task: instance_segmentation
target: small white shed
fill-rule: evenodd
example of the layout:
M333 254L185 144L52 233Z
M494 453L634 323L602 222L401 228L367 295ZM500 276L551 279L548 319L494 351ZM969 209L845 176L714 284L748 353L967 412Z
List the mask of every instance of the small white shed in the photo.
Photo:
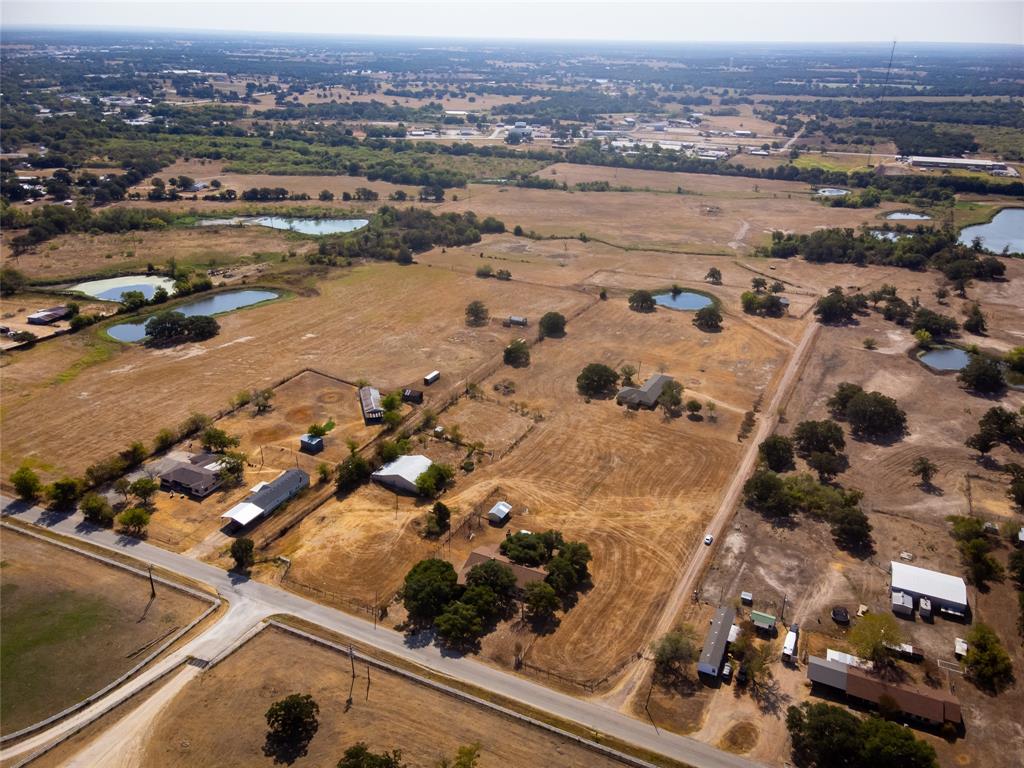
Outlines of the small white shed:
M507 501L498 501L487 514L488 522L495 525L501 525L505 523L510 519L512 507Z

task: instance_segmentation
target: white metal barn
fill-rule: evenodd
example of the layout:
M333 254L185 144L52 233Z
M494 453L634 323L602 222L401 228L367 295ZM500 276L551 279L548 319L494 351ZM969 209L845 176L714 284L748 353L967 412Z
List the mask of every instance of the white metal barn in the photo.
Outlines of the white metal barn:
M395 490L414 494L418 492L416 481L418 477L429 469L432 464L430 459L422 455L405 455L385 465L372 474L372 478L376 481Z

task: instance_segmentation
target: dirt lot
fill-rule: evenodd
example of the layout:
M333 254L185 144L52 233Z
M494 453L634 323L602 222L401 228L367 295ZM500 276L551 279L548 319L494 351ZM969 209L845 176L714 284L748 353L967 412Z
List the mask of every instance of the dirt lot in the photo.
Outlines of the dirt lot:
M539 754L561 766L610 766L619 764L556 736L460 701L383 670L373 669L368 680L365 664L356 665L356 680L351 677L349 661L343 654L278 630L268 629L184 689L156 721L140 765L162 768L194 765L200 756L215 754L220 767L272 765L272 760L261 753L266 732L264 713L273 702L294 692L310 693L320 706L319 730L310 745L308 754L292 763L297 767L333 765L348 747L362 740L374 751L400 749L411 765L427 766L454 755L460 745L479 743L481 751L480 766L535 766ZM354 689L351 708L344 702Z
M205 604L180 592L157 584L157 599L151 603L149 583L145 579L37 539L6 529L0 535L2 546L2 618L0 640L2 645L3 693L0 703L4 733L11 733L59 711L103 687L145 658L147 646L182 628L203 611Z
M427 406L437 406L475 368L494 359L516 332L494 323L480 330L464 326L464 308L471 299L483 299L496 317L519 312L536 317L551 309L568 314L588 299L572 291L480 280L431 267L378 264L347 270L333 270L312 294L220 316L221 333L210 341L167 349L102 343L90 331L56 339L8 359L4 368L4 466L16 466L24 457L68 472L80 472L90 463L137 439L150 441L160 428L179 424L190 412L217 413L241 390L268 386L309 366L351 382L363 378L388 391L420 380L424 373L440 367L443 372L442 384L428 390ZM78 439L68 442L58 425L76 424ZM305 430L309 423L304 419L293 428Z

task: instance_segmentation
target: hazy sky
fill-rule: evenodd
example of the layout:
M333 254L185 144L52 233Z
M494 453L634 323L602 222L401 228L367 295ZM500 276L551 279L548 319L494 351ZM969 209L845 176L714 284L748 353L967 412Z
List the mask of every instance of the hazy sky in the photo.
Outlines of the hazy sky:
M471 2L390 1L360 2L301 0L211 0L207 2L152 0L97 2L90 0L4 0L0 6L0 22L5 27L42 26L236 31L457 38L486 38L654 41L758 41L837 42L868 41L1007 43L1024 45L1024 0L962 0L958 2L933 2L929 0L818 0L814 2L774 2L770 0L719 0L715 2L602 2L572 0L565 2L482 0Z

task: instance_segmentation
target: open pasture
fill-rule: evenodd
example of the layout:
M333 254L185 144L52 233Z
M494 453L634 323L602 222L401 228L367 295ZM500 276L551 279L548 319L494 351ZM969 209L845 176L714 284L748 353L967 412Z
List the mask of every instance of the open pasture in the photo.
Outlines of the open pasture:
M401 750L404 761L417 766L433 765L443 758L452 758L460 746L477 742L481 748L480 765L519 768L537 765L537 755L567 768L605 768L620 764L550 733L455 698L388 671L374 668L368 675L365 664L357 663L353 681L347 655L276 629L267 629L182 691L160 715L155 722L140 764L161 768L193 765L203 756L215 754L220 767L274 765L262 752L266 730L264 714L273 702L294 692L310 693L320 706L319 729L309 746L309 752L292 763L295 767L334 765L348 747L362 740L375 752ZM344 703L353 690L351 708Z
M150 585L146 579L38 539L6 529L0 535L2 546L2 621L0 625L0 647L2 651L3 692L0 701L4 734L11 733L56 713L102 688L145 658L148 646L184 627L202 612L204 605L196 599L158 583L156 599L150 600Z
M441 368L443 381L428 390L427 405L436 405L482 364L492 362L516 332L493 322L485 328L467 328L463 320L466 303L477 298L485 302L495 317L519 312L536 317L551 309L568 314L588 300L584 296L552 288L485 281L426 266L399 267L393 264L375 264L333 273L319 284L314 295L296 297L220 316L221 334L206 342L164 349L100 342L92 330L53 340L9 359L4 369L4 466L17 466L25 457L52 466L55 472L81 473L87 465L136 440L151 441L159 429L179 424L190 412L217 413L241 390L267 387L309 366L351 382L364 378L385 392L419 381L426 372ZM64 426L75 424L76 440L65 440ZM293 427L303 431L310 423L304 419Z

